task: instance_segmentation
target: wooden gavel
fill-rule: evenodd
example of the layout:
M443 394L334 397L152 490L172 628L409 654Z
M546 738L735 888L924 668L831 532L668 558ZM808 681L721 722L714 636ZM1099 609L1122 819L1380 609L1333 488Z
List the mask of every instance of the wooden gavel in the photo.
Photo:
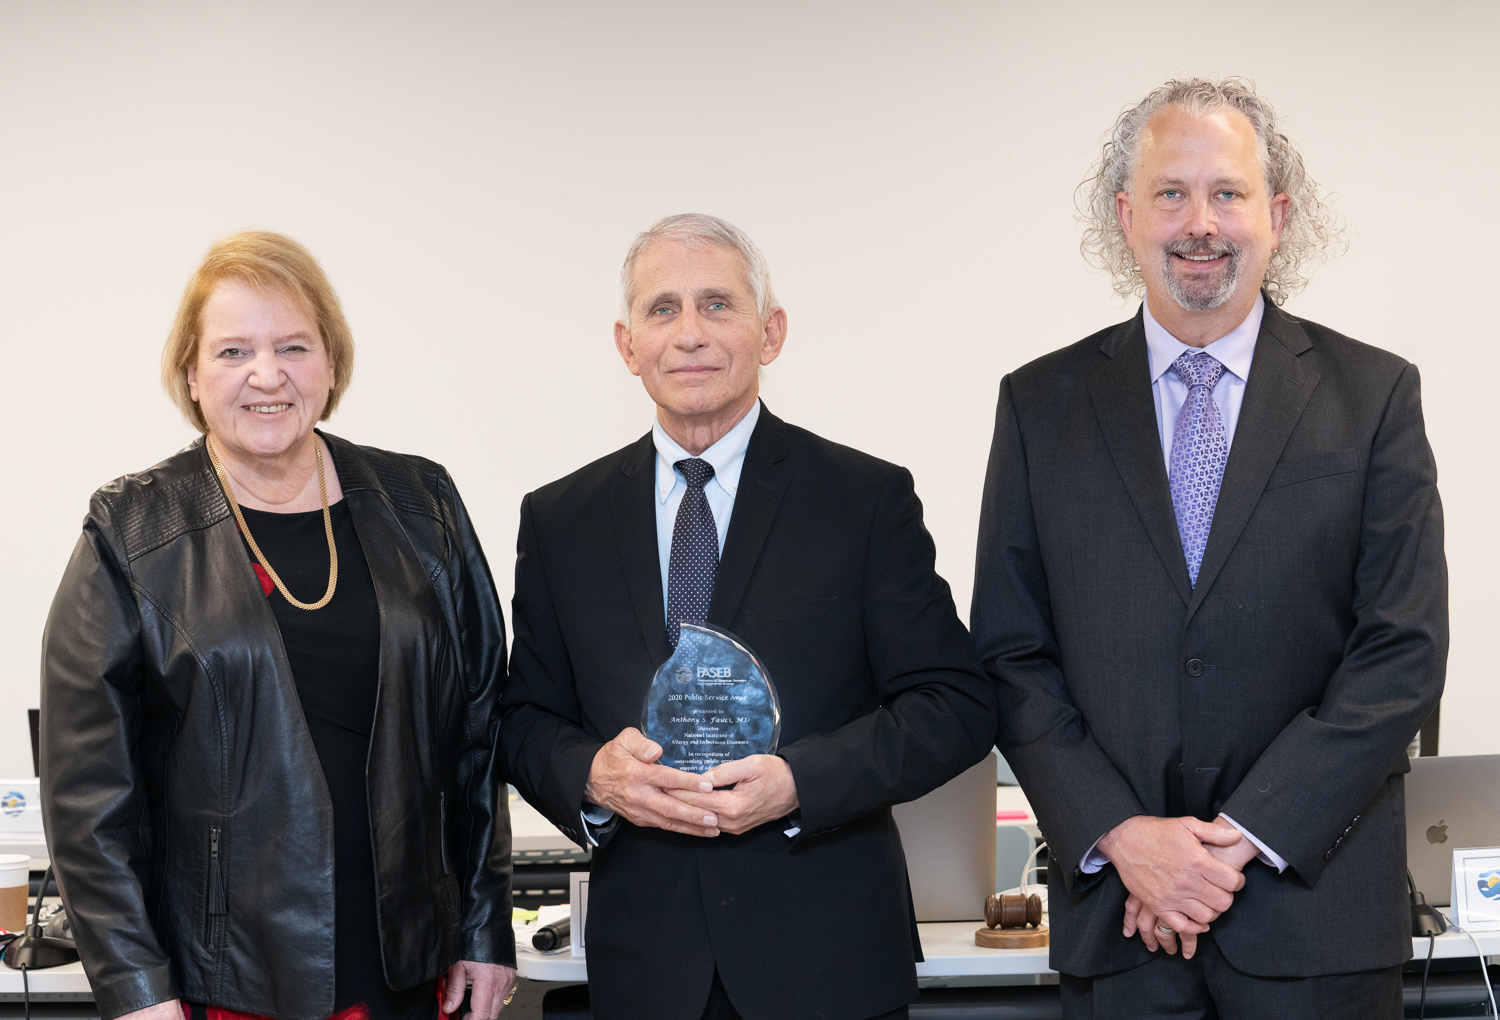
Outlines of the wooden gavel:
M1009 929L1041 926L1043 910L1040 896L1036 894L1024 895L1018 893L990 894L985 903L985 920L988 927Z
M1041 897L1036 894L1005 893L989 895L986 900L984 913L987 927L976 930L975 943L980 947L1002 949L1039 948L1049 944L1049 931L1042 923L1043 909Z

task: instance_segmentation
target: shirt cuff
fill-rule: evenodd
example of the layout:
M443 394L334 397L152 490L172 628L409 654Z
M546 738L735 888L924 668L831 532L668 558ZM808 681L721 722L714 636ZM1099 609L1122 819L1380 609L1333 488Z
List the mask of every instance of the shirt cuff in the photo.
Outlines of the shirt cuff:
M1093 874L1102 870L1105 865L1111 863L1109 858L1105 854L1098 850L1098 840L1093 844L1081 859L1079 867L1081 872L1085 874Z
M1221 812L1219 816L1240 831L1242 835L1253 843L1258 849L1257 859L1265 864L1276 868L1279 873L1285 871L1288 866L1288 862L1233 819L1227 815Z
M618 818L613 811L590 803L585 802L580 813L583 831L590 846L596 847L601 845L596 837L612 830L618 822Z

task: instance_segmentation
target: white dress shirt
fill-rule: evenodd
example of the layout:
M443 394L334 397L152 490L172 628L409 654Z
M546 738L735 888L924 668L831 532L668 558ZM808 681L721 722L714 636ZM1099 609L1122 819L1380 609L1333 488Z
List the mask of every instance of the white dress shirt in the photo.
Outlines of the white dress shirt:
M761 411L762 402L758 401L739 423L698 457L714 467L714 475L704 486L705 495L715 520L721 557L748 445ZM657 535L664 614L667 604L671 546L678 510L686 489L686 479L675 463L694 457L668 435L657 419L652 428L653 443L657 453L655 482ZM597 837L614 824L615 816L610 810L585 802L581 813L584 833L590 844L598 846Z
M1222 363L1224 369L1211 394L1224 422L1227 442L1231 448L1264 312L1264 297L1258 294L1253 308L1238 327L1201 349ZM1190 389L1169 368L1184 353L1198 353L1198 349L1182 343L1155 320L1147 303L1143 302L1144 327L1148 349L1153 396L1165 464L1170 477L1172 441L1177 420ZM1221 813L1221 817L1236 828L1257 847L1260 861L1284 872L1287 862L1230 817ZM1098 850L1097 843L1084 856L1079 868L1085 873L1095 873L1109 862L1109 858Z

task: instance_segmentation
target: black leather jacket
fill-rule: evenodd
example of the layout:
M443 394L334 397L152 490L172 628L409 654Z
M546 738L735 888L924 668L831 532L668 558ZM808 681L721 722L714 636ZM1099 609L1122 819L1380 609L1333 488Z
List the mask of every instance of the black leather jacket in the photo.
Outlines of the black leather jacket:
M324 1020L334 1002L334 856L331 805L276 625L200 440L154 468L116 480L97 492L51 610L43 642L41 762L43 808L48 840L84 965L103 1019L176 997L286 1020ZM488 565L451 479L441 465L325 437L372 575L380 609L380 679L367 771L383 962L388 983L399 990L433 979L459 959L515 965L511 920L509 819L495 746L506 659L502 618Z

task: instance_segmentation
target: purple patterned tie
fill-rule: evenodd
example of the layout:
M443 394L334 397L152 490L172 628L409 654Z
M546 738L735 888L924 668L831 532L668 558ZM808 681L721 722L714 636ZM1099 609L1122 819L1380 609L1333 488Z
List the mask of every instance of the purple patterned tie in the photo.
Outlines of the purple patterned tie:
M1171 448L1169 476L1173 505L1190 578L1195 587L1209 534L1229 450L1228 437L1220 410L1212 398L1212 391L1223 371L1224 366L1210 355L1185 353L1175 360L1171 369L1190 390L1176 420Z

